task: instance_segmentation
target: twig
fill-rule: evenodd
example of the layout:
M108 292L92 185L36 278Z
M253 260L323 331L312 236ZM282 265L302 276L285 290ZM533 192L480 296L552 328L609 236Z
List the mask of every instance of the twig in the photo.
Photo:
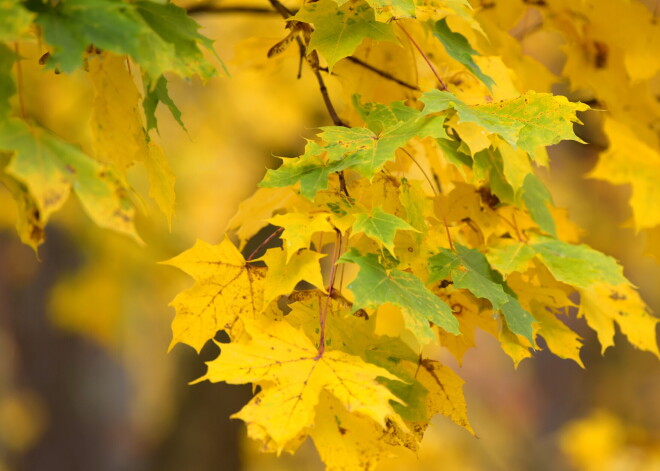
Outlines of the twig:
M438 197L438 192L424 169L418 161L413 157L411 153L404 148L400 149L413 161L423 174L430 186L436 197L437 195Z
M320 313L320 332L318 352L316 358L317 359L321 358L324 352L325 348L326 319L331 299L333 295L336 272L336 263L339 257L342 241L341 231L337 228L333 228L336 232L336 237L334 250L327 298L323 309Z
M397 26L402 30L411 42L421 55L428 65L438 81L440 85L440 90L447 90L447 86L438 73L434 66L430 60L419 45L403 26L397 21Z
M269 242L278 234L283 231L284 227L280 227L275 231L260 244L249 256L246 260L246 262L250 262L256 255L260 249L264 247Z
M422 91L419 87L415 86L395 77L388 72L377 68L367 63L356 57L352 56L348 56L346 59L355 64L365 68L369 70L386 79L393 81L398 84L406 88L417 91Z

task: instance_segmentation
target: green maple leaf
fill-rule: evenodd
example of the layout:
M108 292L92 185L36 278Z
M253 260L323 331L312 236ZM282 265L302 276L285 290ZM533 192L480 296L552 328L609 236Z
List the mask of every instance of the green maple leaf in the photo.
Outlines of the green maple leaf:
M48 62L48 66L69 73L81 65L85 49L91 44L101 49L137 57L138 41L145 28L135 13L133 6L124 2L109 0L68 0L64 2L39 4L36 10L38 14L36 21L41 27L45 38L55 49Z
M352 309L369 308L375 308L387 302L402 308L405 326L416 335L421 344L426 344L436 339L435 335L429 324L430 321L448 332L459 335L458 323L449 306L425 287L421 280L413 274L395 269L387 270L380 264L376 255L369 253L363 255L353 247L340 258L339 262L351 262L360 265L360 270L356 278L349 286L356 298Z
M415 137L425 137L448 138L444 126L445 116L427 116L417 112L409 114L413 117L405 121L401 121L388 127L378 134L366 128L351 128L339 126L322 127L318 138L323 142L310 141L306 147L304 155L294 160L288 160L276 170L269 170L260 184L263 187L280 187L292 185L300 181L302 195L312 200L317 191L327 188L327 178L331 173L346 169L354 169L369 179L382 168L385 163L394 159L396 150Z
M397 230L407 230L418 231L405 221L395 216L384 211L380 207L376 207L369 213L362 213L358 214L353 229L354 233L358 233L363 232L368 236L379 241L392 253L394 253L394 240Z
M316 49L326 60L331 71L337 61L352 54L365 37L381 41L397 41L391 25L375 21L374 10L365 2L361 0L352 0L339 7L334 0L322 0L312 3L306 3L293 19L313 24L314 28L309 45L309 49Z
M167 85L167 79L162 75L156 80L153 83L145 73L145 81L146 95L143 101L143 107L145 112L147 132L152 129L157 129L157 120L155 114L158 104L162 103L167 106L172 115L181 127L185 130L185 126L181 118L182 113L170 97Z
M36 22L41 26L45 39L55 49L47 65L69 73L81 65L84 51L92 44L100 49L129 55L148 72L151 77L156 78L168 71L173 71L184 78L196 74L206 79L214 75L214 69L204 58L199 46L212 49L212 42L197 32L199 25L186 14L185 10L172 4L161 4L144 1L129 3L116 0L69 0L55 3L35 3L30 5L37 14Z
M623 274L622 267L612 258L583 244L577 245L570 244L554 238L542 236L538 236L530 240L530 245L555 278L559 281L575 286L586 288L597 283L608 283L614 285L628 283Z
M133 224L134 209L129 197L129 190L113 167L101 164L80 151L76 146L65 142L40 127L29 127L21 120L11 119L0 125L0 149L16 153L6 168L6 172L24 184L29 189L44 223L53 212L61 209L72 189L88 214L97 225L127 234L140 241Z
M196 74L205 79L211 78L214 74L214 68L205 60L199 47L200 45L214 53L213 41L198 33L199 24L187 15L186 10L171 3L161 4L148 1L137 1L135 5L138 13L155 34L169 45L173 46L175 52L172 63L167 65L182 76ZM139 63L147 63L150 58L155 57L146 44L141 44ZM158 63L154 63L153 67L159 69L163 66ZM159 74L151 74L155 77L159 76L164 70Z
M433 32L434 36L440 40L448 54L454 59L461 63L476 76L491 90L495 83L492 78L482 72L478 65L473 60L473 55L480 55L471 46L466 38L461 34L451 31L447 23L446 17L436 22L435 27Z
M403 121L407 121L415 118L419 116L419 111L413 108L406 106L403 101L397 101L387 105L371 102L361 103L359 94L355 94L352 101L355 108L369 129L377 134L381 133L384 129L390 128Z
M607 283L613 285L628 283L623 274L622 267L612 258L583 244L573 245L551 237L538 235L531 238L528 243L522 242L513 242L489 248L488 257L493 266L503 273L508 274L514 271L524 271L531 260L536 257L542 261L556 280L567 284L582 288L588 288L598 283Z
M501 154L496 150L489 148L475 154L473 158L473 172L476 179L487 181L492 192L499 197L499 199L510 204L514 202L514 193L513 189L505 177L503 161Z
M590 109L586 104L569 102L565 97L531 91L516 98L499 102L471 106L464 103L450 92L437 90L433 90L421 96L421 101L425 103L424 113L440 112L449 109L455 109L461 122L474 122L490 133L497 133L512 146L521 148L532 155L537 148L552 145L564 140L574 140L582 142L573 132L573 122L579 122L576 116L576 112Z
M556 237L556 229L554 220L548 206L552 204L552 198L550 193L543 183L533 174L528 174L525 178L523 185L523 199L528 209L530 214L541 230Z
M485 256L476 249L472 249L456 244L456 252L445 249L429 259L430 281L436 281L450 277L456 288L466 289L473 293L476 297L486 299L491 302L494 310L500 310L504 316L510 331L528 338L533 345L533 333L532 324L534 320L531 314L524 310L513 293L503 280L500 274L492 270Z
M19 0L0 0L0 42L17 40L29 27L32 21L33 14L27 10Z
M259 184L260 187L276 188L289 186L300 182L301 194L310 200L313 199L317 192L328 187L328 178L331 173L346 169L352 164L352 159L347 159L335 161L325 161L317 156L312 156L304 155L296 159L283 159L283 164L276 170L269 169L263 179Z

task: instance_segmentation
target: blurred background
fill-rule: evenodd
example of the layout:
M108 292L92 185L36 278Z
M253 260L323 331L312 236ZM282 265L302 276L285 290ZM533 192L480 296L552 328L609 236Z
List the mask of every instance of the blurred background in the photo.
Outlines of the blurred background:
M209 343L198 356L192 348L177 344L168 355L174 311L166 304L192 281L174 268L156 264L192 246L196 238L217 244L241 201L250 196L274 157L299 155L312 128L330 124L312 73L305 71L299 80L297 48L267 60L266 51L286 35L281 19L273 14L194 13L232 74L203 83L172 80L171 93L182 111L187 133L166 113L159 113L160 139L177 176L177 203L172 229L150 200L136 223L146 246L92 225L74 198L51 221L37 260L31 248L21 244L14 230L16 209L9 193L0 186L0 471L149 470L260 470L323 469L309 442L294 456L259 455L257 445L246 440L242 423L228 418L251 397L250 387L203 383L187 385L205 372L204 362L216 357L218 348ZM477 347L466 354L461 368L447 354L446 361L464 378L469 417L478 439L439 416L427 433L418 455L406 453L381 463L382 470L660 470L660 365L651 353L636 351L618 331L615 343L602 357L595 333L574 315L569 325L585 339L582 357L586 370L541 350L515 368L493 337L478 334ZM542 174L558 206L568 209L571 219L584 230L583 241L619 259L653 311L660 312L660 264L645 254L651 235L631 229L630 188L584 178L608 144L598 112L585 113L578 135L591 144L566 143L550 148L551 168ZM44 73L36 61L41 54L36 44L22 48L27 112L68 140L79 140L86 135L93 91L84 71L69 76ZM573 99L598 100L561 78L566 59L562 51L568 40L560 31L544 28L540 11L520 0L521 15L503 20L523 55L538 61L549 71L544 85ZM346 106L337 79L330 77L327 83L340 111ZM143 194L148 193L143 168L131 174L131 183ZM648 80L649 96L660 94L660 78L656 75ZM655 0L642 4L654 16ZM267 8L267 1L239 2Z

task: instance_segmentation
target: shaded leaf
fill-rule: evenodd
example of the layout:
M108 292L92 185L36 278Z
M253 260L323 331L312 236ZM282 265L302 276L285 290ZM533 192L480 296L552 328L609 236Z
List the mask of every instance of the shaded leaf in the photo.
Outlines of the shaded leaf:
M482 72L478 65L474 61L472 56L479 55L471 46L466 38L462 35L451 30L447 24L446 17L435 23L433 34L438 38L443 45L450 56L462 64L476 76L491 90L495 83L492 78Z

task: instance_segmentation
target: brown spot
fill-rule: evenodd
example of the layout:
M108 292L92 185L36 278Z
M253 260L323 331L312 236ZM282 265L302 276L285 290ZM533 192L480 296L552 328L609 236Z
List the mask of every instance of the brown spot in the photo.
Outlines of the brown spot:
M462 311L463 308L462 305L458 304L453 304L451 308L452 308L452 312L456 315L460 315Z
M439 287L444 289L444 288L448 287L448 286L453 284L453 282L449 280L442 280L439 285Z
M594 41L593 45L596 51L594 59L594 63L595 67L599 69L604 68L607 66L609 51L608 45L602 42L598 41Z
M409 253L413 253L414 251L415 250L411 247L407 247L409 248L407 249Z
M345 435L347 433L347 429L344 428L340 426L338 426L338 431L339 431L341 435Z
M613 300L625 300L627 299L626 296L615 291L612 291L609 297Z
M38 61L39 65L45 65L48 60L50 56L50 52L47 52L41 56Z

